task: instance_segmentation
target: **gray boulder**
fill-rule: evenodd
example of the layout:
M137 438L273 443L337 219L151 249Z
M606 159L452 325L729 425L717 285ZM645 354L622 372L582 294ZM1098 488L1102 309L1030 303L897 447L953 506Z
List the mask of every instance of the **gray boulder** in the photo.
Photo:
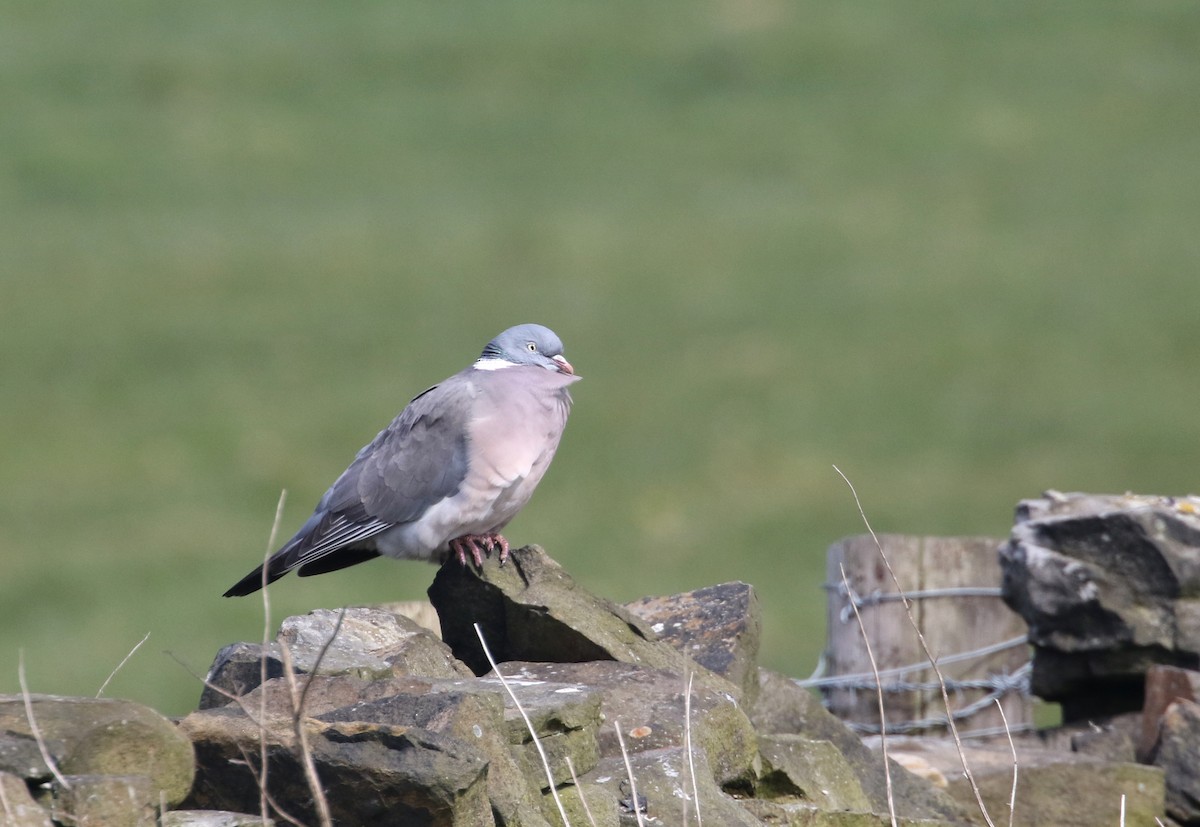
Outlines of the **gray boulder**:
M1066 721L1140 709L1143 699L1143 674L1154 663L1193 667L1200 659L1200 501L1196 498L1085 495L1049 492L1040 499L1021 501L1010 538L1000 551L1005 601L1026 620L1034 650L1032 688L1035 695L1061 702Z
M339 611L323 609L285 619L276 638L264 650L261 644L240 642L224 647L217 655L209 671L199 709L220 707L230 702L230 696L243 696L260 684L264 660L268 679L283 676L282 644L287 644L297 674L348 675L370 680L409 675L438 678L468 676L472 674L431 631L405 616L382 608L359 607L345 609L339 628Z
M231 698L245 695L261 683L264 673L267 679L277 678L284 674L282 658L278 644L273 642L265 648L259 643L237 642L226 646L219 650L206 676L198 707L202 709L221 707L231 702Z
M312 758L335 823L362 825L493 825L487 794L487 759L470 745L454 737L415 726L404 727L358 722L329 722L306 720L303 724ZM260 749L265 749L268 763L267 787L273 801L280 803L294 817L308 823L316 822L316 812L290 719L271 718L261 727L235 707L190 714L181 725L195 742L200 768L187 808L250 811L259 809Z
M527 726L498 679L431 679L397 678L373 680L347 675L304 676L306 717L316 721L399 731L418 730L451 739L478 757L486 769L486 796L495 815L504 824L544 827L542 798L549 785ZM288 768L277 774L275 764L294 765L291 723L293 715L290 692L282 679L275 679L247 694L238 705L192 713L180 725L195 740L201 768L190 806L244 810L257 801L257 780L243 762L229 762L230 754L257 754L259 734L250 717L265 714L273 747L268 785L274 798L293 792ZM565 759L570 758L579 774L591 769L598 759L599 695L593 691L556 683L519 681L511 686L549 757L556 787L571 780ZM341 806L353 823L368 823L372 813L355 811L357 801L373 807L371 790L362 796L348 795ZM380 783L370 768L364 768L362 784ZM425 763L417 763L411 783L418 784ZM394 766L397 777L409 766ZM408 750L429 748L409 745Z

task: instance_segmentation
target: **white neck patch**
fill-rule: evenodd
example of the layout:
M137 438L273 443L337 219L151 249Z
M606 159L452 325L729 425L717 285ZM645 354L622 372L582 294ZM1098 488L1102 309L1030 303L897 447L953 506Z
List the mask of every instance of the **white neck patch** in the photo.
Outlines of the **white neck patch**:
M493 371L517 366L517 363L505 359L493 357L481 358L474 363L472 367L477 370Z

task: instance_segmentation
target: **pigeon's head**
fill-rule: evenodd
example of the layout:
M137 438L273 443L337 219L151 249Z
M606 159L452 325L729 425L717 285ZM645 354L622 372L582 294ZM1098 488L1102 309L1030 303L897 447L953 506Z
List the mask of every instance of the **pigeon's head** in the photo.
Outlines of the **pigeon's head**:
M531 365L570 375L574 374L573 368L563 355L563 345L558 336L548 328L537 324L522 324L508 329L496 336L484 349L476 366L493 368L514 365Z

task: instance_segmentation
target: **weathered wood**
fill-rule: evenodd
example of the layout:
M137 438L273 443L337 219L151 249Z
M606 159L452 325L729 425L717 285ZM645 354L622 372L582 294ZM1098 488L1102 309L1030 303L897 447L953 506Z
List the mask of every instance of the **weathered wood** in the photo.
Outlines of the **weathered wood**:
M878 699L870 684L871 666L861 632L843 588L842 567L851 588L861 602L860 613L879 671L920 664L925 666L899 674L881 675L889 733L914 722L944 719L945 709L935 674L906 615L905 609L875 541L867 534L836 542L827 553L828 627L825 678L862 675L861 688L822 687L828 708L844 720L879 727ZM996 590L991 594L915 597L910 600L912 614L951 689L951 708L960 711L988 695L990 689L953 689L954 682L1010 676L1030 660L1027 646L1021 645L961 662L941 663L948 656L974 651L1026 635L1025 623L999 599L1000 571L996 553L1001 540L975 537L922 537L880 534L879 541L906 595L951 590ZM1014 690L1006 693L1001 702L1010 727L1024 726L1032 721L1031 699ZM958 723L960 731L1002 727L1002 719L993 702ZM928 684L923 689L905 685Z

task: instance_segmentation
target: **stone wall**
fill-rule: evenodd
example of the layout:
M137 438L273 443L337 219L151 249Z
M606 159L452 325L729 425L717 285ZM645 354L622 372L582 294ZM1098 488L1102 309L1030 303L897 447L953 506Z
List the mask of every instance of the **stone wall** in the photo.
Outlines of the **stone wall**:
M276 820L318 825L322 816L308 777L316 772L333 823L344 825L547 825L570 824L870 825L899 824L962 825L983 823L980 800L996 823L1008 823L1014 749L1020 771L1014 824L1117 824L1122 803L1127 826L1200 822L1194 778L1200 736L1199 675L1189 672L1198 650L1190 606L1200 583L1200 530L1193 500L1052 495L1022 505L1012 536L999 551L1006 599L1029 623L1040 690L1063 702L1072 719L1062 728L957 748L943 738L889 739L891 763L824 709L811 692L757 664L762 619L752 586L736 582L620 606L588 593L538 547L519 548L504 567L488 560L480 570L451 563L439 570L429 594L440 620L441 638L392 606L319 611L285 620L272 644L235 643L217 653L197 710L176 723L132 702L0 695L0 823L7 825L239 825L259 822L263 809ZM979 793L963 776L964 756Z

